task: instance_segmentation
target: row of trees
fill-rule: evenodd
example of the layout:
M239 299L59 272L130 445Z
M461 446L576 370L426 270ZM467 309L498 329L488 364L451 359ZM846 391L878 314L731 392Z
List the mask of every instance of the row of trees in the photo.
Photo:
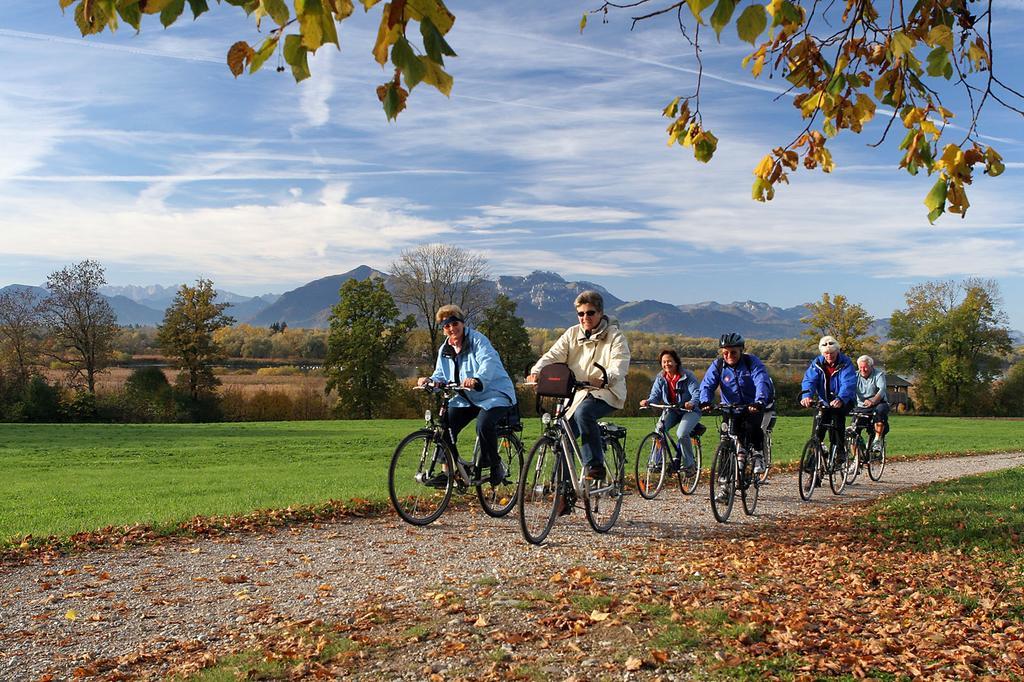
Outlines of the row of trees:
M432 313L447 301L458 300L471 314L471 322L490 338L512 376L522 376L562 330L527 330L512 301L501 294L491 300L478 283L487 277L485 262L454 247L430 245L405 252L393 268L403 274L392 295L379 277L343 284L327 332L233 325L210 280L199 279L195 286L182 286L154 335L117 328L112 310L97 290L104 282L103 267L90 260L56 271L47 279L48 297L38 300L28 292L8 292L0 297L0 384L4 405L23 403L22 414L40 412L26 403L43 400L37 369L48 359L68 369L67 383L89 396L95 394L95 376L109 364L117 344L155 345L180 371L176 385L166 389L181 394L176 402L163 389L131 392L130 400L162 395L149 412L215 418L219 413L207 407L219 401L214 365L231 355L281 350L298 357L322 355L328 391L336 396L335 412L342 416L369 418L393 414L400 385L392 368L402 365L405 375L430 372L440 339L431 336L431 327L417 329L417 317L433 324L433 333L440 336ZM966 414L1019 411L1021 401L1013 398L1024 378L1020 363L1002 379L1014 353L995 282L973 279L962 282L931 282L911 289L906 295L907 307L892 314L890 341L883 345L870 331L874 321L860 305L827 293L808 307L806 340L751 341L747 349L772 364L778 382L793 379L780 370L788 363L800 366L815 354L815 341L823 333L835 336L848 354L871 353L891 370L908 374L916 385L917 406L927 411ZM630 332L630 342L636 359L655 360L661 347L675 347L684 357L710 359L717 351L715 340ZM89 401L73 397L75 415L87 415ZM408 302L419 314L402 316L395 298ZM460 288L459 273L474 272ZM419 277L433 277L441 282L423 283ZM309 406L299 406L298 413L311 413ZM119 413L133 413L123 405ZM17 419L17 408L7 415ZM247 413L236 405L235 414Z
M109 366L114 356L114 343L119 333L115 314L99 290L106 283L104 268L96 261L86 260L53 272L47 278L45 295L39 298L29 289L7 291L0 296L0 399L8 418L39 410L50 402L40 370L47 359L67 370L67 384L83 396L76 396L68 402L72 405L95 405L96 375ZM194 287L183 285L166 311L164 320L157 330L156 341L164 354L180 371L177 386L193 404L199 404L213 392L218 382L212 371L213 363L224 355L212 337L216 330L235 323L224 311L228 304L215 302L216 293L210 280L199 279Z

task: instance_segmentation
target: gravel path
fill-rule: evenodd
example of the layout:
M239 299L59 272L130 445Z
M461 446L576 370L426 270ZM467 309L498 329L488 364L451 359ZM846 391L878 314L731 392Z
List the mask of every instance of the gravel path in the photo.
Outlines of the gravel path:
M624 568L601 549L631 550L657 539L677 541L730 533L772 520L817 511L834 504L860 502L923 483L1024 465L1024 452L889 463L880 483L871 482L865 474L841 496L833 496L826 483L810 503L800 503L794 474L776 474L762 491L756 517L745 517L738 501L729 525L716 524L710 511L705 481L694 496L685 497L673 488L649 503L635 494L627 497L618 525L609 535L592 534L581 510L559 520L544 547L531 547L521 539L515 517L493 520L474 507L449 511L434 525L420 529L403 524L395 515L224 537L78 554L46 564L0 565L0 680L65 679L88 671L91 661L130 658L177 647L218 650L237 638L284 619L343 619L357 603L378 597L392 604L420 598L425 587L469 584L493 576L499 585L550 574L586 562L593 570Z

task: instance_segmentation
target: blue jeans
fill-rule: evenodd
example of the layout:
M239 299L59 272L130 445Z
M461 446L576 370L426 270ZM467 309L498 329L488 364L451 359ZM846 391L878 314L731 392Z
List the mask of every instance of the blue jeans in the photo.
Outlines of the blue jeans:
M575 436L580 437L582 445L581 452L584 464L588 466L604 466L604 450L598 421L616 409L604 401L588 395L579 405L573 413L570 423Z
M678 442L682 449L684 467L692 467L695 463L690 434L700 420L701 413L697 412L681 413L675 410L666 411L664 425L667 432L678 423L678 428L676 433Z

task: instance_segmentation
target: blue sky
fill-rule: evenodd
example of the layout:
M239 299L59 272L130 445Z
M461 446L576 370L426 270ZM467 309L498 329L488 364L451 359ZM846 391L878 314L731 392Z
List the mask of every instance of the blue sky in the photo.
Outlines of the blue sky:
M0 267L0 284L41 284L50 271L87 257L104 263L109 284L174 284L208 276L221 288L252 295L286 290L364 263L385 270L401 249L429 242L449 242L484 253L495 274L524 274L539 268L600 282L620 298L685 303L752 299L786 307L820 298L823 291L845 295L881 318L903 305L903 292L920 281L978 276L998 280L1012 327L1024 330L1024 252L1021 118L992 106L981 126L1008 163L1003 177L975 181L966 220L947 215L929 227L922 200L933 180L897 172L899 123L887 143L874 150L882 125L832 141L837 170L829 176L800 170L767 205L750 201L751 172L763 153L793 138L803 125L776 80L754 81L738 64L748 50L724 33L720 46L705 28L704 124L719 137L718 153L706 167L678 148L667 148L661 109L673 96L693 92L696 60L670 22L642 24L630 33L627 15L593 18L582 36L577 25L589 2L449 3L458 20L448 40L460 56L447 62L456 82L450 100L422 84L396 122L387 122L373 90L389 76L370 57L380 11L358 12L341 27L342 51L325 46L310 60L314 77L296 86L289 73L275 73L273 59L259 74L233 79L223 62L227 47L237 39L259 42L255 27L237 8L216 5L196 23L186 15L166 31L149 15L138 35L129 27L84 39L54 0L0 3ZM1022 2L997 5L997 69L1024 57Z

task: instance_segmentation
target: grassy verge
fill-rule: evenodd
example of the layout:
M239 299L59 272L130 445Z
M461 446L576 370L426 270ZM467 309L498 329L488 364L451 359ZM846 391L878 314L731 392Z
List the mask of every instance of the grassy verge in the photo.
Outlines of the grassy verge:
M914 546L928 551L939 548L982 551L989 555L1019 552L1024 531L1024 469L1017 469L965 477L954 481L931 484L920 489L899 494L874 504L870 513L862 517L861 523L891 539L910 543Z
M0 424L0 500L0 549L25 536L64 536L111 526L141 524L159 529L172 527L195 516L247 515L255 510L321 505L329 500L365 500L371 505L387 504L386 469L393 447L401 437L422 425L419 420L381 420L177 425L108 425L86 424L44 425ZM1013 421L912 417L894 417L888 451L895 456L1024 449L1024 429ZM810 429L810 417L780 417L775 433L777 463L795 462ZM650 417L615 420L628 427L627 456L632 460L637 442L655 423ZM705 462L709 462L715 445L713 417L704 417L710 433L705 438ZM529 418L523 438L528 447L538 434L540 420Z

